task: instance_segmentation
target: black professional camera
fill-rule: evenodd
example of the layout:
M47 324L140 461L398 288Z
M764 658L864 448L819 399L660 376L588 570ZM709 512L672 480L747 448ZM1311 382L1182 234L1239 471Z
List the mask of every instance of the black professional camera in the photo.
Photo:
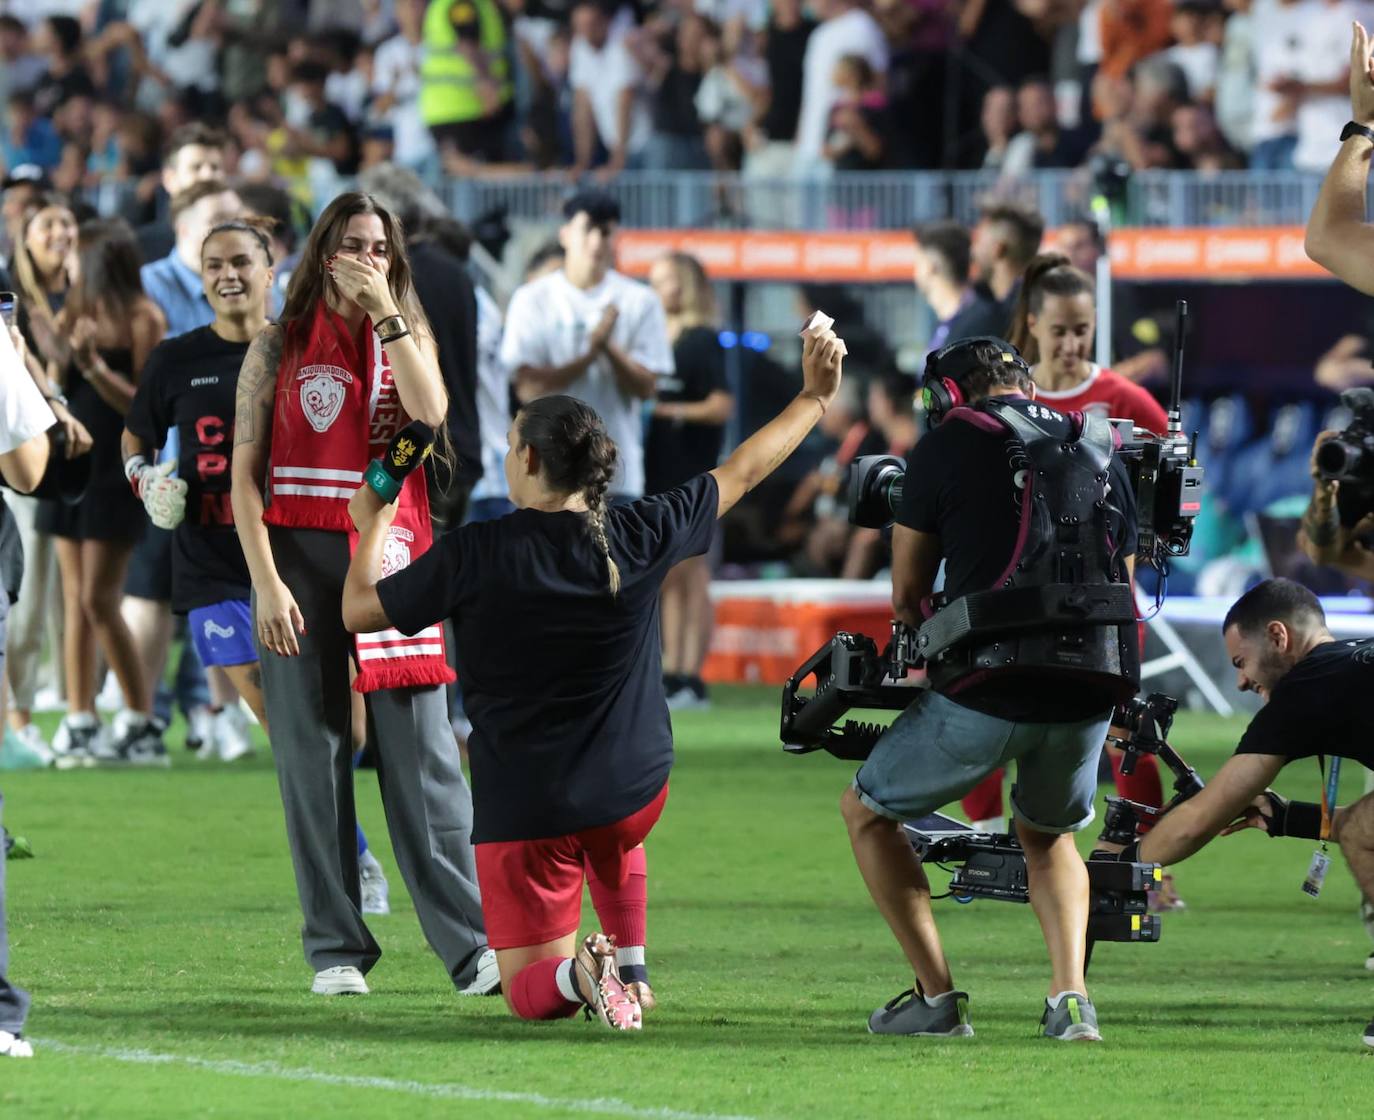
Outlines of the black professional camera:
M1374 388L1360 387L1341 392L1341 402L1354 415L1350 425L1342 432L1322 443L1316 450L1315 461L1316 472L1323 479L1374 491Z
M1203 470L1196 461L1195 434L1191 441L1182 434L1180 420L1182 353L1187 317L1186 301L1179 301L1176 308L1175 345L1168 432L1161 437L1135 426L1128 420L1113 420L1120 444L1117 454L1127 468L1136 496L1138 527L1137 561L1159 568L1169 556L1187 555L1195 520L1201 509ZM883 529L892 523L902 498L906 469L905 461L891 454L857 457L850 466L848 493L849 521L858 526ZM1356 423L1341 438L1358 431L1363 443L1343 445L1335 454L1364 455L1365 479L1374 484L1374 390L1364 389L1347 392L1365 394L1368 424L1362 428L1358 410ZM1337 443L1334 438L1323 449Z

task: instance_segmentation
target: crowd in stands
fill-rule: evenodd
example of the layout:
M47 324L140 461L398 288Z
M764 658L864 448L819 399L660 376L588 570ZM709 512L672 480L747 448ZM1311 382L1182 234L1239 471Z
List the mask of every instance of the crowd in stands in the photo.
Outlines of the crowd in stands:
M245 182L282 182L303 202L326 200L361 169L392 161L428 174L595 173L609 177L625 169L734 171L765 178L883 169L986 168L1008 177L1107 159L1134 168L1324 170L1345 117L1346 50L1352 18L1366 18L1363 0L811 0L306 0L34 0L0 5L0 168L39 165L65 194L90 194L113 182L131 221L148 217L158 200L160 154L170 134L191 121L224 127L232 137L226 170Z

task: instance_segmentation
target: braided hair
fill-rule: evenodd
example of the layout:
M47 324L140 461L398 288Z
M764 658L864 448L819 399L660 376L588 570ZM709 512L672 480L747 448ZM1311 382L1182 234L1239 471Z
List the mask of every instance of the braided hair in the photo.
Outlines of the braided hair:
M561 493L581 493L587 505L585 520L590 536L607 563L609 591L613 596L619 593L621 581L619 568L611 555L607 530L607 494L616 469L618 453L599 416L589 405L566 395L554 395L540 398L522 406L517 419L519 441L535 450L550 488Z

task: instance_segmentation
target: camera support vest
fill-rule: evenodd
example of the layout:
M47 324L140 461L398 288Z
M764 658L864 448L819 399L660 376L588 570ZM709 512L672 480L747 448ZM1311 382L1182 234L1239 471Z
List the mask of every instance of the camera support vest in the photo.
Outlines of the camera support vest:
M998 581L989 590L967 594L935 611L924 605L927 618L917 637L917 651L925 658L932 686L953 693L996 672L1040 673L1119 682L1123 698L1135 692L1123 673L1122 656L1126 641L1136 641L1134 601L1128 581L1119 577L1118 545L1111 540L1108 518L1109 465L1116 446L1114 430L1104 417L1071 413L1068 439L1046 429L1041 422L1063 415L1033 401L992 398L972 408L955 408L948 416L988 431L1008 434L1017 442L1013 468L1021 499L1018 533L1012 556Z

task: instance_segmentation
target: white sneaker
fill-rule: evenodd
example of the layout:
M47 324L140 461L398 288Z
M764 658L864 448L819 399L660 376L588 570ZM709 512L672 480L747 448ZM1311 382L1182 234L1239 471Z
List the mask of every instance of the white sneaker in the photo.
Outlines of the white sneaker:
M36 723L29 723L16 731L15 733L33 753L46 759L47 764L51 765L54 759L54 753Z
M248 731L247 720L240 707L235 703L224 708L213 716L211 738L207 740L207 751L211 742L222 762L232 762L254 753L254 747Z
M117 712L125 707L125 699L115 674L107 670L101 689L96 698L95 705L97 710L110 713Z
M466 987L458 990L459 996L481 996L498 994L500 987L500 975L495 951L489 948L480 955L474 980Z
M33 712L59 712L67 710L65 696L53 685L49 684L40 687L35 694L33 701Z
M1002 817L970 822L970 827L976 832L999 834L1007 832L1007 821Z
M186 721L185 745L187 750L195 753L203 760L214 756L214 742L217 717L209 705L198 705L187 714Z
M352 966L336 966L317 971L311 989L312 993L323 995L368 994L369 989L360 970Z
M389 897L389 887L382 867L370 850L361 854L359 863L361 904L360 909L363 914L384 915L390 914Z
M102 749L102 727L94 714L87 712L78 712L64 716L55 733L52 745L56 767L62 770L94 766Z
M21 1058L30 1058L34 1055L31 1043L21 1037L5 1031L0 1031L0 1057Z

